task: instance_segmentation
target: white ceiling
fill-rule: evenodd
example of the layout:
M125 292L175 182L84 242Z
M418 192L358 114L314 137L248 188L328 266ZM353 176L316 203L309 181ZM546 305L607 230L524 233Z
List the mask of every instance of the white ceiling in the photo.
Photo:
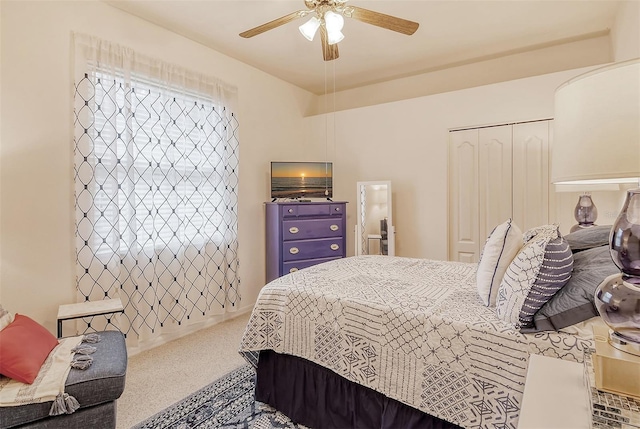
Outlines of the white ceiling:
M339 45L340 59L327 63L323 62L319 37L309 43L296 28L307 20L302 18L248 39L239 37L239 33L297 10L306 10L303 0L152 0L107 0L108 4L143 18L314 93L325 93L325 73L336 76L336 91L469 63L480 60L603 35L612 28L619 2L611 0L502 0L498 1L430 0L426 1L350 0L349 4L419 22L420 26L414 35L408 36L347 18L343 31L345 38Z

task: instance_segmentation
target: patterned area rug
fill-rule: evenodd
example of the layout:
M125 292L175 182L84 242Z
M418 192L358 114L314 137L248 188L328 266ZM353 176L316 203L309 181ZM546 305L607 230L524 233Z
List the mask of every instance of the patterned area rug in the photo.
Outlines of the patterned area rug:
M265 404L255 401L254 395L255 379L255 370L249 365L244 365L150 418L136 425L133 429L190 429L194 428L203 429L215 428L236 429L306 429L306 427L292 422L283 414Z

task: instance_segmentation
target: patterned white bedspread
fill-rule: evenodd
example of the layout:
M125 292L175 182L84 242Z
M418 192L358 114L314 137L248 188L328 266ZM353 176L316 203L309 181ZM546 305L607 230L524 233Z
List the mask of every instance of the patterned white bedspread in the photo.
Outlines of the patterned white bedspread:
M335 260L278 278L262 289L239 348L242 353L268 349L304 358L331 369L342 376L430 414L467 428L516 427L523 393L529 355L533 353L581 362L584 350L592 345L590 340L568 334L553 332L522 334L497 318L494 309L482 305L475 286L476 264L381 256L364 256Z

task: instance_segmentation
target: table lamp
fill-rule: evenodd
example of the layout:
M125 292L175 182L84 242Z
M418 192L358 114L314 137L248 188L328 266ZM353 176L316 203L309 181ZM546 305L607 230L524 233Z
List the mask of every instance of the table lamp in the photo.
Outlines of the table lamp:
M640 188L627 191L627 196L622 211L614 223L610 236L610 251L613 260L622 273L611 275L601 283L596 290L595 299L596 307L600 315L612 331L609 337L609 341L612 346L628 353L640 356Z
M599 68L570 80L559 87L555 95L554 144L551 151L551 177L554 184L589 185L615 183L634 183L640 186L640 58ZM612 228L609 241L612 259L620 269L621 273L608 277L596 289L594 302L600 315L609 328L609 334L606 343L616 349L601 359L602 365L594 364L597 378L613 383L612 390L636 396L640 394L640 297L640 189L628 191L623 208ZM598 358L598 342L596 337L596 362Z
M571 228L570 232L574 232L584 228L588 228L594 226L598 214L597 209L589 193L584 193L579 196L578 201L574 210L574 217L578 223Z

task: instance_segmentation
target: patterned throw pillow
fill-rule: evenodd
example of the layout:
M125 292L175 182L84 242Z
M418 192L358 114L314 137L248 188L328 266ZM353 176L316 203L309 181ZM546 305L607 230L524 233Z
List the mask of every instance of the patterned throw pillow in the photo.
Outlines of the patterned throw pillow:
M501 283L496 303L496 313L499 318L518 327L527 327L532 325L534 314L560 290L570 279L573 266L573 255L567 242L560 234L556 225L546 225L526 231L524 235L525 244L509 266Z
M509 265L523 245L522 231L509 218L507 221L495 227L487 239L481 254L476 276L476 282L479 296L485 306L495 306L497 296L501 281Z
M12 323L14 319L14 315L6 310L0 304L0 331L2 330L11 323Z
M534 227L526 231L523 235L523 239L525 244L531 240L536 237L540 238L549 237L556 238L560 236L558 225L551 224L545 225Z

